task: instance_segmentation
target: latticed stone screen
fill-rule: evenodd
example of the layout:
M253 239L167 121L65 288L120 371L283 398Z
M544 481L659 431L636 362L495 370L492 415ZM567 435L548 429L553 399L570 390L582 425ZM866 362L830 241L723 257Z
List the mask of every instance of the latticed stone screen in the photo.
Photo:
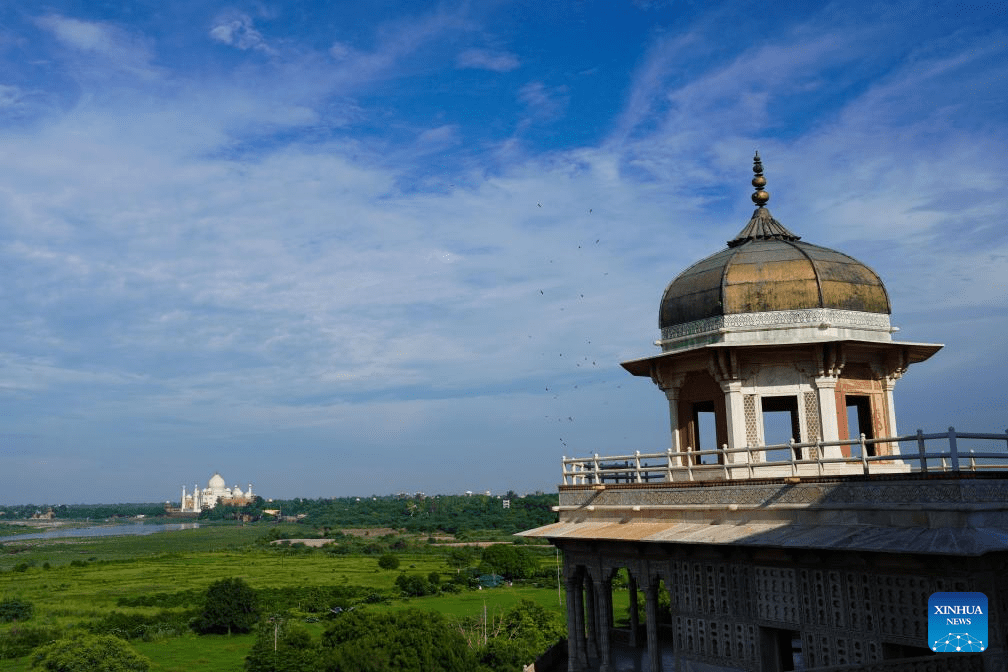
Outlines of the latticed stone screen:
M743 400L746 430L746 438L748 447L760 445L759 436L759 428L756 407L756 395L745 395Z
M806 391L804 394L804 406L806 421L807 433L806 442L813 442L821 438L822 434L820 420L820 412L818 400L818 394L814 391ZM816 459L819 457L817 449L813 448L810 450L812 459Z

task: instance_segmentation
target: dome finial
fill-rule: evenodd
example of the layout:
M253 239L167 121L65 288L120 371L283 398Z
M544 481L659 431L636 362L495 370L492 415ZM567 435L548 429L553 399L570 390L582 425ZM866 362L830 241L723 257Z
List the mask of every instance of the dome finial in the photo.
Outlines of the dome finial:
M752 200L758 207L763 208L769 200L770 196L768 192L764 190L767 181L763 175L763 167L757 150L753 161L753 171L755 175L751 182L756 191L751 195Z

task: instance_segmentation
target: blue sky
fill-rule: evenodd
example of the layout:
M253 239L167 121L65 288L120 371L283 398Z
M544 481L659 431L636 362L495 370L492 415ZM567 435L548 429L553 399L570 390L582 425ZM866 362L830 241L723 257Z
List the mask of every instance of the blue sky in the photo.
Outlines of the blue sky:
M669 440L664 396L648 381L625 374L618 362L655 353L658 303L665 285L690 263L721 249L748 221L752 152L763 156L773 215L805 240L848 252L876 269L887 283L902 340L946 343L933 360L911 368L895 388L899 429L1005 431L1004 334L1008 328L1008 195L1008 10L999 3L906 3L890 6L673 2L227 3L200 2L5 3L0 12L0 503L162 501L217 472L268 497L331 496L412 491L555 490L562 455L662 450Z

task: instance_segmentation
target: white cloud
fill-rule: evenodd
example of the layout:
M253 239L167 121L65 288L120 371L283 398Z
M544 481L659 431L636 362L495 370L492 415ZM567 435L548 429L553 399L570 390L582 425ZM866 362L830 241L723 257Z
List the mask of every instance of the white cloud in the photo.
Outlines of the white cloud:
M50 14L37 19L36 24L50 32L62 43L80 52L100 57L105 65L120 70L144 77L154 77L158 72L150 63L151 53L143 41L114 25L100 22L85 21L56 14Z
M328 51L337 67L329 76L329 83L338 90L365 84L391 75L404 64L406 57L450 34L471 29L470 25L459 12L450 12L439 10L418 18L397 21L380 26L377 31L376 46L370 50L359 49L343 42L334 42Z
M458 68L483 69L498 72L509 72L519 67L520 63L517 57L511 53L481 49L470 49L460 53L455 61Z
M418 137L416 144L421 151L434 151L457 144L459 141L457 125L452 124L424 130Z
M209 32L210 37L216 41L243 50L254 50L273 55L274 50L270 47L260 32L255 28L251 17L246 14L237 14L239 15L218 19L217 23Z
M567 103L567 91L565 87L550 87L538 81L533 81L522 86L518 94L519 99L526 105L530 117L540 120L549 120L557 118L565 110Z

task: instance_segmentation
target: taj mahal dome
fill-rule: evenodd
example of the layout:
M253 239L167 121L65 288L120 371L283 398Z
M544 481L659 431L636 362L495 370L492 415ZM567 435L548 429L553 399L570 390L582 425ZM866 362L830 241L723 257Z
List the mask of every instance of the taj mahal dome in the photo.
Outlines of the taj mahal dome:
M185 486L182 487L180 512L197 513L205 509L212 509L218 504L240 506L247 504L252 501L253 496L252 485L248 484L248 490L243 492L237 484L232 488L228 488L225 480L219 473L215 472L208 482L206 487L201 489L194 483L192 494L187 493Z

